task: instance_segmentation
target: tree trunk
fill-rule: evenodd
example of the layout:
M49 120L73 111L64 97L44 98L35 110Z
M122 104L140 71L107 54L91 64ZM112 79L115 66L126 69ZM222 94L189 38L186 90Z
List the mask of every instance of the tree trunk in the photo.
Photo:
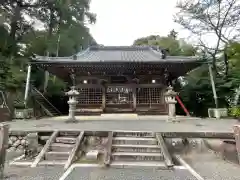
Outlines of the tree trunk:
M49 8L50 10L50 20L49 25L48 36L48 40L50 40L51 42L52 38L54 25L54 10L52 5L51 4ZM49 72L45 71L45 75L44 88L43 92L45 93L48 86L49 76ZM47 56L49 57L49 44L48 42Z
M10 35L11 43L10 50L11 48L11 53L13 53L12 49L13 50L14 50L16 46L16 41L15 43L16 38L16 34L18 26L18 22L20 18L21 14L20 11L21 13L21 8L17 5L14 10L14 13L12 18L11 21L10 25L11 27Z
M15 111L14 102L15 100L17 95L15 91L8 91L7 94L7 98L6 99L8 107L10 111L10 117L11 119L14 118L14 109Z

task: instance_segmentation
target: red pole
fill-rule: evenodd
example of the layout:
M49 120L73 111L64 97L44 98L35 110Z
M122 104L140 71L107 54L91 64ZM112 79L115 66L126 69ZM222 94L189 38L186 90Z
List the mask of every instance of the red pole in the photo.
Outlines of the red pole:
M182 102L178 95L176 95L176 99L177 101L180 105L188 117L189 115L190 117L190 114Z

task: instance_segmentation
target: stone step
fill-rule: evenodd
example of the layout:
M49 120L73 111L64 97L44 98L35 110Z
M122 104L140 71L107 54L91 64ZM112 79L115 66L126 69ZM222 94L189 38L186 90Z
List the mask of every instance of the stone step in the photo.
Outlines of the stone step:
M48 151L50 152L46 152L45 155L45 159L48 160L67 160L70 154L70 152L60 152Z
M56 140L57 143L71 144L75 144L76 142L76 138L74 137L57 137Z
M72 150L74 146L74 144L68 144L58 143L54 143L50 145L50 149L51 151L60 152L68 152Z
M148 153L132 152L113 152L112 155L113 160L122 161L163 161L164 159L163 155L160 153Z
M45 160L41 161L37 164L40 165L51 165L49 166L54 165L65 165L67 161L65 160L58 160L54 161Z
M150 152L150 153L152 152L161 153L161 150L159 146L157 145L143 145L127 144L113 144L112 147L112 151L115 152Z
M135 144L150 145L157 145L157 141L156 138L150 138L134 137L114 137L113 140L113 144Z
M67 136L76 137L80 134L80 130L79 132L75 131L77 132L73 131L60 131L59 134L59 136Z
M40 139L46 141L51 137L49 136L40 136Z
M134 161L132 162L130 161L113 161L113 163L112 161L110 165L111 167L122 168L126 168L124 167L131 168L137 167L152 168L165 169L167 170L168 168L164 162L154 161L136 161L138 162Z
M147 138L146 137L150 138L154 138L155 137L155 133L153 132L141 132L127 131L124 131L120 132L114 132L114 136L119 137L143 137Z

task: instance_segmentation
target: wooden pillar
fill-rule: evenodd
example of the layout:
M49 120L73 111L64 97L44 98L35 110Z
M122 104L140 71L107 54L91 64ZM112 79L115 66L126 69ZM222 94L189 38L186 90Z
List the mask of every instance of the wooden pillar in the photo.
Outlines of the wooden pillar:
M235 138L236 144L236 149L237 151L238 159L239 165L240 163L240 125L236 125L233 127L234 131Z
M132 90L133 102L133 111L136 111L137 100L136 97L136 89L137 89L135 85Z
M106 107L106 88L104 85L102 88L102 110L104 111Z
M6 154L6 150L8 146L9 129L9 126L6 124L0 124L0 179L3 179L4 175L4 167Z

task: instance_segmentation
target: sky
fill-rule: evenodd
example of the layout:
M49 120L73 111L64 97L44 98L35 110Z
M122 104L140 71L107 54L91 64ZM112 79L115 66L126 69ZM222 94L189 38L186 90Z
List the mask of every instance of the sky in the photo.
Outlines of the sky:
M109 46L114 45L127 45L132 45L134 40L142 37L152 35L156 35L165 36L174 28L179 34L179 38L184 38L186 41L189 36L189 33L181 28L178 24L174 23L173 18L174 14L178 11L175 7L178 0L92 0L90 5L90 9L92 12L97 14L97 20L96 24L90 26L90 31L93 36L96 40L98 44L109 45Z

